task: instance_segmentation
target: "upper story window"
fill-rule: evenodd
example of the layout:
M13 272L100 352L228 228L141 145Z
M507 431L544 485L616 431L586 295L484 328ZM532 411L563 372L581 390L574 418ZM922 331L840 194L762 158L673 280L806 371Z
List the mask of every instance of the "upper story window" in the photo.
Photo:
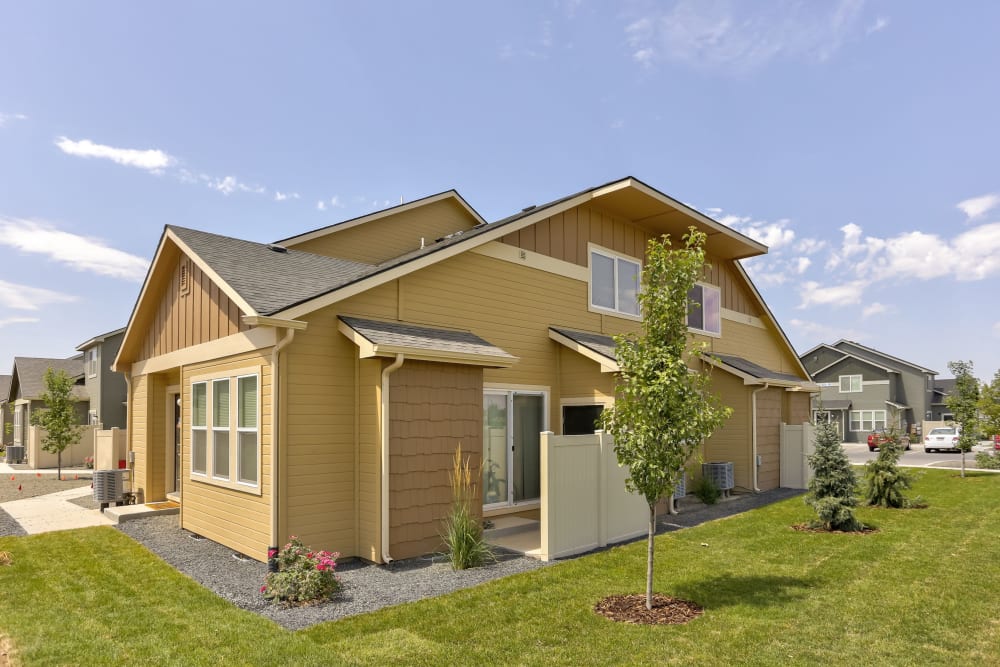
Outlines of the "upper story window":
M690 329L714 335L721 335L721 291L719 287L698 282L688 293L689 302L688 325Z
M88 377L93 377L97 375L98 367L98 350L96 346L87 350L85 364Z
M252 374L241 372L192 381L191 390L192 411L191 424L191 474L193 479L238 488L259 488L260 455L259 374L256 369Z
M592 308L604 311L608 311L630 317L639 318L638 294L640 287L641 263L637 260L591 245L590 250L590 304Z
M843 375L839 377L839 389L840 393L856 393L862 391L862 375Z

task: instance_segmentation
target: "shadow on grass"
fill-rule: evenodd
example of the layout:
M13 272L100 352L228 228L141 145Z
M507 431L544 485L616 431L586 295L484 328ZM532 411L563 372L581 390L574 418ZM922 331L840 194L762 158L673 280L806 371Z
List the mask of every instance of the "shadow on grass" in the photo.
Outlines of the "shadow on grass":
M682 584L671 588L670 594L697 602L708 608L743 605L758 607L771 607L785 604L804 598L814 585L810 580L788 576L754 575L742 576L721 575Z

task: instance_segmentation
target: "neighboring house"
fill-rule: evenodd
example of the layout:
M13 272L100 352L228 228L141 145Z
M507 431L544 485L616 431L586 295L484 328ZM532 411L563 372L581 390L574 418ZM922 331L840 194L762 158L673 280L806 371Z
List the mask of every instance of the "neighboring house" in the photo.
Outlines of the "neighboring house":
M380 563L440 550L440 522L450 507L449 474L457 445L482 469L482 515L537 515L541 497L539 433L588 433L601 409L613 401L616 366L611 335L640 329L636 292L647 240L667 232L677 240L692 226L706 232L710 266L692 295L703 307L693 311L688 325L712 351L712 383L735 414L703 447L703 461L733 461L737 485L749 490L778 487L780 424L809 420L809 390L815 390L794 350L737 260L765 253L767 248L635 179L627 177L488 224L453 190L266 245L167 225L132 314L114 368L126 375L129 386L129 446L135 455L134 484L148 502L171 498L181 501L181 526L258 559L293 533L311 545Z
M88 423L100 426L105 429L126 427L126 412L127 390L124 376L111 370L111 365L117 355L125 332L125 327L93 337L75 348L83 354L85 386L90 399L88 415Z
M802 354L800 358L813 379L821 388L820 396L814 398L812 407L814 420L832 422L837 426L844 442L865 442L870 432L894 426L910 434L924 421L932 419L936 372L852 341L841 340L833 344L821 344Z
M83 355L77 355L68 359L35 358L29 357L15 357L9 389L7 395L12 412L14 426L11 440L11 444L27 446L31 415L35 411L45 407L42 397L46 392L44 377L47 370L51 368L57 371L62 370L76 382L72 393L77 402L77 410L80 424L88 424L89 395L84 384L84 372Z
M0 375L0 444L5 445L12 444L13 430L13 416L9 404L9 392L12 375ZM8 425L10 431L8 433Z
M935 379L931 404L931 415L928 419L932 421L951 421L954 417L951 410L947 404L947 398L954 390L956 381L953 377L948 379Z

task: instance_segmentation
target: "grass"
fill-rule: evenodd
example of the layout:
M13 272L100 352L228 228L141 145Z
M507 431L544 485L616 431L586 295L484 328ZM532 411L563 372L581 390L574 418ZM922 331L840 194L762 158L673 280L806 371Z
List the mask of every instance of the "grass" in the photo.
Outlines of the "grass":
M591 607L606 594L641 592L644 582L644 541L441 597L408 604L291 633L258 616L234 608L163 563L116 530L100 528L0 540L0 548L13 554L14 565L0 568L0 629L11 637L22 664L384 664L739 664L743 665L884 664L1000 665L1000 475L972 472L964 481L953 471L927 471L913 486L931 505L921 510L859 509L859 518L880 528L871 535L835 535L795 532L788 526L811 519L811 511L797 498L741 515L658 537L655 590L704 604L705 616L685 626L651 627L618 625L594 614Z

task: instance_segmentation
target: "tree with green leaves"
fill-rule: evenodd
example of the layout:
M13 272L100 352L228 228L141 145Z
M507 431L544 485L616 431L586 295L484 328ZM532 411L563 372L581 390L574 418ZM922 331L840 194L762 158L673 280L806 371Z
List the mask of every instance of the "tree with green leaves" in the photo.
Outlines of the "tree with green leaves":
M984 384L981 390L978 405L978 409L981 421L980 425L982 433L991 437L1000 434L1000 370L998 370L990 383Z
M673 249L668 235L648 242L639 298L643 320L643 332L639 335L615 336L616 354L620 371L617 378L615 405L602 413L601 425L613 437L618 463L629 468L626 488L643 496L648 506L648 529L646 607L652 609L656 505L660 499L671 496L688 461L703 441L724 423L732 413L709 389L710 375L698 371L699 360L705 348L692 340L687 327L689 308L697 306L689 302L689 293L705 270L704 235L692 227L684 237L684 247Z
M962 452L962 461L961 476L965 478L966 466L966 455L977 442L978 430L978 405L980 397L979 383L973 374L973 362L960 360L947 363L950 372L955 376L955 386L952 392L946 397L946 403L953 415L953 420L959 427L957 447Z
M898 462L902 452L899 431L893 426L886 433L886 439L879 444L879 455L865 465L865 500L868 505L889 508L904 508L926 505L921 499L911 500L903 493L910 488L912 477L910 473L899 466Z
M46 432L42 442L43 450L57 455L58 476L61 480L61 455L66 448L79 440L81 430L76 409L76 400L73 396L74 381L63 370L55 371L48 367L44 376L46 390L41 398L46 408L32 412L30 420L32 424L43 428Z
M816 424L814 453L809 455L808 460L814 474L808 485L809 492L804 499L818 514L818 520L812 522L811 526L822 530L851 532L860 531L865 527L854 515L854 508L858 503L856 493L857 479L853 468L843 448L835 425L827 422Z

